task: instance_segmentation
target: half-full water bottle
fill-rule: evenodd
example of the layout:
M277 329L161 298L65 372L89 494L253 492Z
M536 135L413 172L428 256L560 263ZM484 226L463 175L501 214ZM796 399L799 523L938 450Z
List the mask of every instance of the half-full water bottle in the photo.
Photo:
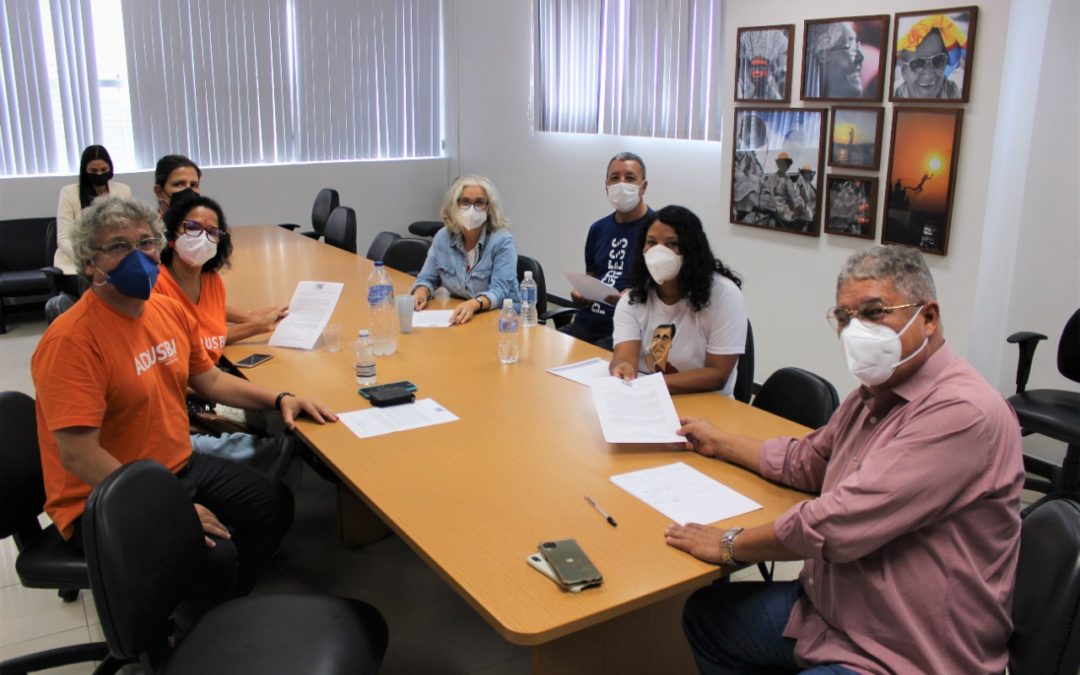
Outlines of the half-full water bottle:
M359 331L358 339L353 343L355 376L357 384L364 385L371 385L376 383L376 366L373 349L373 343L368 331L364 329Z
M389 355L395 353L398 329L398 323L394 301L394 293L391 279L384 266L382 261L377 261L374 269L368 279L368 304L372 323L371 336L375 355Z
M536 282L533 278L532 271L528 270L524 272L524 277L520 285L521 311L521 315L522 325L527 328L536 326L538 322L537 302L538 294L538 286Z
M506 298L504 302L499 317L498 325L499 337L498 354L500 362L504 364L511 364L518 361L519 353L518 334L519 318L513 307L512 299Z

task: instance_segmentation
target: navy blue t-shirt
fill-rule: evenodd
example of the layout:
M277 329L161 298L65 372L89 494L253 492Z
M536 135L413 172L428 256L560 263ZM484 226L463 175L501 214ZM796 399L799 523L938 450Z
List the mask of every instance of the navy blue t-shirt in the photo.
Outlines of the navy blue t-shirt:
M586 273L622 292L628 286L631 267L640 255L640 250L633 250L643 224L652 218L654 213L651 208L647 208L645 215L634 221L623 223L615 222L615 211L591 224L586 240L585 251ZM612 321L614 306L598 302L593 302L578 312L574 319L575 324L591 331L603 331L610 334L613 328Z

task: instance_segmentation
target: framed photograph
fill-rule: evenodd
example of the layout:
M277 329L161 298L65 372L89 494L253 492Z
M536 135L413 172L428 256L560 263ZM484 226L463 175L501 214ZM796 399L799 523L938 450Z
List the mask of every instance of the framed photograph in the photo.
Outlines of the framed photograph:
M944 108L898 108L894 110L887 185L883 219L882 242L915 246L928 253L946 255L950 219L960 142L963 110Z
M819 236L820 193L822 181L827 110L812 108L737 108L735 112L735 138L733 144L731 214L731 222L814 236Z
M978 8L972 6L931 11L897 13L895 17L895 30L896 40L893 57L893 77L889 100L899 102L939 102L943 101L967 102L969 98Z
M884 15L815 20L805 21L801 99L805 100L881 102L883 96L888 48L888 38L890 17Z
M838 107L833 107L830 134L828 166L877 171L880 163L882 129L884 116L884 107Z
M860 176L829 174L826 180L826 191L824 221L825 233L849 236L873 240L876 233L876 217L877 179Z
M739 28L737 43L736 87L734 100L738 102L790 102L791 92L791 72L793 56L794 24L784 25Z

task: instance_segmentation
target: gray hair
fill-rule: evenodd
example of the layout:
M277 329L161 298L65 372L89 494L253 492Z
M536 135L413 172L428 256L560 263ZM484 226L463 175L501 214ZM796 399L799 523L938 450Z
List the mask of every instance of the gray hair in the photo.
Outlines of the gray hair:
M605 180L607 175L607 168L609 168L611 164L617 161L633 161L638 163L641 168L641 177L644 181L647 173L645 164L642 158L638 155L632 152L624 151L617 154L609 161L605 170Z
M847 260L837 280L837 290L849 280L879 280L891 282L896 289L902 293L909 302L926 302L936 300L936 291L934 281L922 255L917 249L902 246L888 245L875 245L852 254Z
M826 54L838 44L843 38L848 37L852 29L843 21L816 25L810 27L810 33L808 41L810 52L816 56L819 60L824 61Z
M457 202L466 187L479 187L486 192L488 204L486 225L492 232L503 229L509 226L509 222L502 209L500 197L494 185L488 178L477 175L466 175L455 180L445 195L440 212L443 223L452 234L460 234L464 229L457 216Z
M150 226L154 234L164 239L163 226L155 209L131 198L108 195L95 199L92 204L83 210L73 224L70 235L71 245L75 259L81 268L85 266L93 257L96 252L93 248L97 231L105 229L110 230L145 222Z

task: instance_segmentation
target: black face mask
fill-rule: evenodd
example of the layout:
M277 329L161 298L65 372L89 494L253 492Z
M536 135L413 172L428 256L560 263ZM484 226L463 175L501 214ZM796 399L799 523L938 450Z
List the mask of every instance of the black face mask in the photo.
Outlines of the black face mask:
M198 194L193 188L186 188L174 193L169 198L169 205L171 206L192 198Z
M96 187L104 187L113 177L113 173L111 170L103 174L87 174L89 182Z

